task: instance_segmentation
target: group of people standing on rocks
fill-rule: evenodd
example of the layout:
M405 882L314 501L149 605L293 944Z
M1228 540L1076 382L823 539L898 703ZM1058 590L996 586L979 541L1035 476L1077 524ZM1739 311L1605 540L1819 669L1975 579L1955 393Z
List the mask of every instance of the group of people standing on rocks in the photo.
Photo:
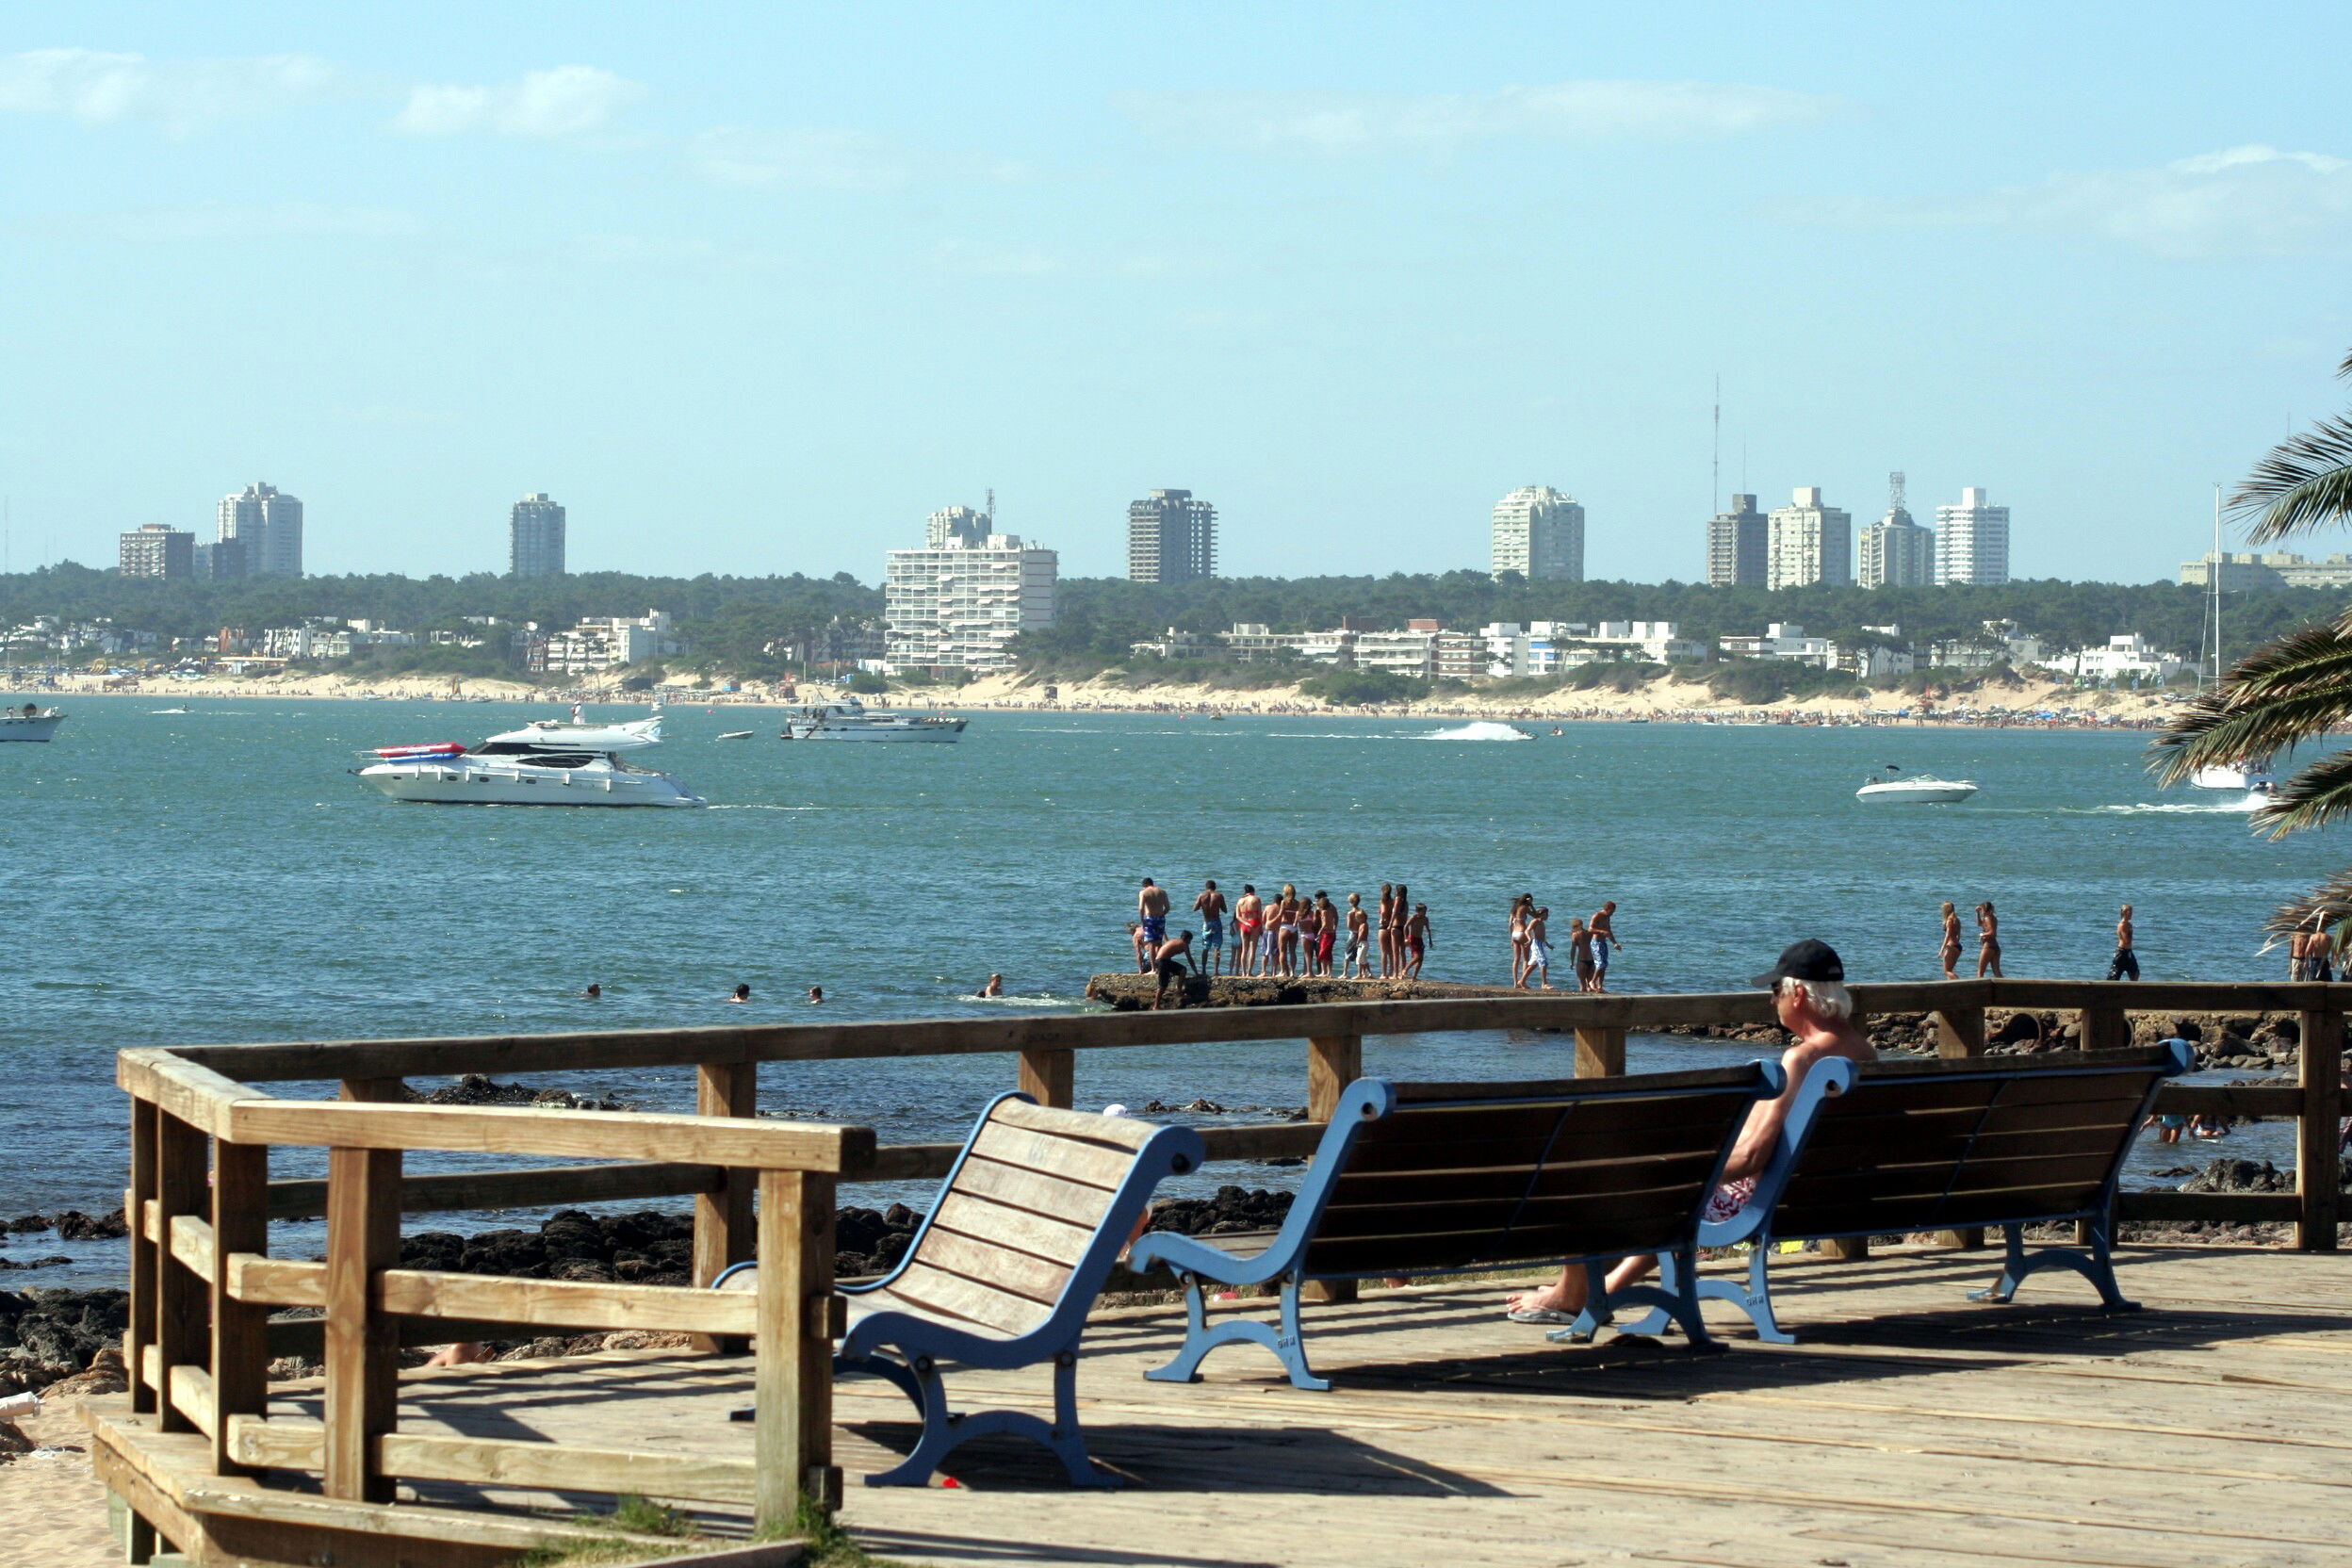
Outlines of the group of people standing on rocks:
M1207 880L1190 906L1202 926L1197 948L1191 929L1167 933L1172 901L1167 890L1145 876L1136 898L1136 919L1128 926L1138 972L1156 975L1155 1006L1164 1001L1169 981L1195 972L1204 977L1337 978L1359 980L1417 978L1431 940L1432 927L1426 906L1413 901L1406 884L1382 884L1376 910L1365 909L1362 892L1349 892L1342 907L1323 889L1306 895L1290 882L1269 898L1247 883L1231 904L1214 878Z
M1510 919L1512 988L1528 989L1530 980L1542 990L1557 989L1548 979L1552 954L1548 906L1537 906L1532 893L1523 893L1512 901ZM1567 937L1570 961L1578 991L1605 994L1611 950L1624 946L1612 925L1618 904L1610 899L1587 921L1581 917L1571 917Z

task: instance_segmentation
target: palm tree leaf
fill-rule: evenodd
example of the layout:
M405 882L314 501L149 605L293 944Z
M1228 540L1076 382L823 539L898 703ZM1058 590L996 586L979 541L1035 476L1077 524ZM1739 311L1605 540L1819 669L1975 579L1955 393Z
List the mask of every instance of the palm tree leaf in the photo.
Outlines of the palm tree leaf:
M2335 874L2318 887L2278 907L2262 927L2273 939L2266 947L2299 931L2311 929L2315 922L2328 931L2333 947L2341 956L2352 936L2352 868Z
M2166 785L2181 781L2202 766L2271 752L2326 733L2352 715L2352 625L2309 627L2261 647L2239 662L2214 691L2199 694L2172 718L2151 748L2149 766Z
M2272 799L2258 811L2253 820L2256 830L2275 838L2352 815L2352 752L2343 752L2304 767L2280 784Z
M2255 514L2246 534L2250 543L2271 543L2325 526L2352 522L2352 416L2325 419L2276 447L2262 459L2230 498L2230 508L2239 514Z

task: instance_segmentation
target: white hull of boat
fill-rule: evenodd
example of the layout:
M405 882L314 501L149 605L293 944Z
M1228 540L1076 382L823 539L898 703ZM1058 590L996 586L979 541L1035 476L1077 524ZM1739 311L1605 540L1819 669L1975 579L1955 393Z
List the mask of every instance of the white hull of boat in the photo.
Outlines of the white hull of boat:
M1972 781L1903 780L1867 785L1856 791L1856 800L1869 804L1954 804L1967 801L1980 791Z
M641 769L617 769L595 763L570 769L518 763L512 760L463 757L445 760L379 763L360 770L359 776L389 798L403 802L593 807L699 807L707 802L690 793L666 775Z
M789 733L793 740L837 742L879 743L952 743L959 739L964 721L953 720L940 723L901 724L878 720L869 720L846 726L831 723L806 727L795 726Z
M67 715L52 712L27 718L20 713L14 716L0 716L0 743L13 742L44 743L51 741L57 729Z
M2215 764L2197 769L2191 779L2194 787L2217 791L2246 792L2276 782L2267 767L2261 764Z

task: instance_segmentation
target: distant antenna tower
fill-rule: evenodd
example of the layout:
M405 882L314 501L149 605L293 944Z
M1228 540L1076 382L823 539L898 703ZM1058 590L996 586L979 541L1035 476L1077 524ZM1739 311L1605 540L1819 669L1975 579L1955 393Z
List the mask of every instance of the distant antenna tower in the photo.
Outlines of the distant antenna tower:
M1889 492L1889 512L1898 512L1905 510L1905 476L1903 470L1891 471L1888 477Z
M1715 377L1713 415L1713 458L1711 471L1711 488L1710 508L1713 513L1720 514L1722 511L1720 500L1721 427L1721 378L1718 372Z
M992 486L986 490L986 499L985 512L990 533L995 533L995 505Z

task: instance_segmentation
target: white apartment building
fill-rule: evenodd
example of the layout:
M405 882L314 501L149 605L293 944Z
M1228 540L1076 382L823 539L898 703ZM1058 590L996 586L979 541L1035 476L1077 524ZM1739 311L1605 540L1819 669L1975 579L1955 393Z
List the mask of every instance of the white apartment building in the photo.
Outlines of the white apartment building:
M1774 659L1813 664L1824 668L1832 667L1837 645L1827 638L1807 637L1802 625L1771 622L1762 634L1727 636L1719 639L1719 647L1724 656Z
M2010 580L2010 509L1989 504L1984 488L1965 486L1960 503L1937 507L1935 581L1938 584L1999 585Z
M1773 590L1814 584L1847 586L1853 584L1851 514L1824 504L1821 486L1796 487L1790 504L1774 510L1768 515L1767 588Z
M1497 502L1493 512L1491 570L1498 580L1505 572L1515 572L1529 580L1582 581L1584 578L1585 538L1585 511L1573 498L1544 485L1517 488Z
M1493 622L1477 634L1487 651L1486 674L1496 678L1549 676L1582 663L1631 660L1658 663L1697 662L1707 655L1703 643L1681 636L1677 623L1661 621L1579 623L1539 621L1525 624Z
M2334 553L2318 562L2292 552L2235 553L2208 553L2195 561L2180 564L2179 581L2183 585L2208 587L2216 569L2223 592L2275 591L2285 588L2315 588L2338 590L2352 586L2352 555Z
M1026 545L1019 535L989 533L974 539L948 529L933 529L946 535L938 547L888 551L886 572L886 672L891 674L1003 670L1016 662L1008 645L1022 631L1048 629L1054 623L1058 559L1056 551Z
M1416 623L1403 631L1360 631L1353 634L1353 664L1360 669L1383 672L1423 680L1434 678L1436 672L1436 644L1440 633L1436 622Z
M566 572L566 510L545 493L531 493L512 506L510 516L510 576L516 579L561 577Z
M676 656L690 651L666 613L655 609L643 617L584 618L575 629L551 635L546 643L546 669L569 674L593 673L654 659Z
M2043 662L2043 667L2090 682L2122 681L2128 683L2162 682L2191 667L2190 662L2174 653L2158 651L2138 633L2111 636L2105 646L2087 648Z
M1857 553L1856 582L1865 588L1926 586L1935 580L1936 531L1919 526L1904 510L1897 509L1861 532Z
M237 542L237 551L232 552L241 563L240 569L231 575L253 577L302 577L303 573L303 508L299 498L282 494L269 484L256 482L222 498L218 507L218 542Z

